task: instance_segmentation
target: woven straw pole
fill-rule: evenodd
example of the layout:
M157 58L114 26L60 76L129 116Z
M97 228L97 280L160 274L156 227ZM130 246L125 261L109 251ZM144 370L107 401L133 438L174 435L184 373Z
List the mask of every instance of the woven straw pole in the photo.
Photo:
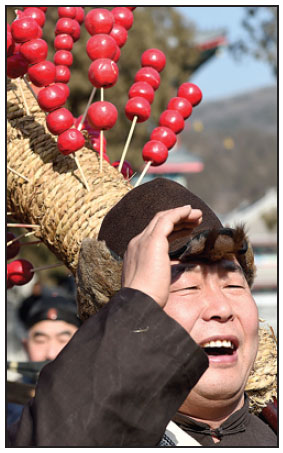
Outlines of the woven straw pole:
M121 175L121 174L104 160L103 165L103 172L99 171L99 155L89 148L85 147L77 153L82 168L90 187L90 193L86 190L75 162L71 157L62 155L57 149L56 137L49 133L45 125L46 115L41 110L30 92L26 87L22 87L30 113L28 117L26 113L24 104L18 85L11 80L7 85L7 164L17 172L27 178L27 181L8 169L7 174L7 209L14 213L14 218L23 223L40 225L39 230L35 232L35 236L43 241L50 249L71 271L75 274L80 244L85 237L97 237L101 223L108 210L120 200L132 187Z

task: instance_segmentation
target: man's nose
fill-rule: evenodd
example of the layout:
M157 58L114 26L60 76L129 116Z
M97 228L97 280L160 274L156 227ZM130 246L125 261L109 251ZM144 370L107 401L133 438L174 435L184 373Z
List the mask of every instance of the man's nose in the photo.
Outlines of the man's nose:
M59 347L61 346L55 343L50 343L48 348L46 352L46 360L54 360L57 356L62 348L63 347Z
M204 296L205 308L203 312L203 319L206 321L215 320L221 322L226 322L234 318L234 314L232 302L230 300L221 290L222 289L208 288Z

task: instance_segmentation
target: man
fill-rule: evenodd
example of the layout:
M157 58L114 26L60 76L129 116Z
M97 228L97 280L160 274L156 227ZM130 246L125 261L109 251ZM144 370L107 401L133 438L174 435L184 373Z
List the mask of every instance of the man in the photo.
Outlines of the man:
M253 255L242 229L223 229L219 220L203 201L181 186L167 180L158 179L132 190L108 213L102 224L98 240L87 240L82 243L78 271L79 316L86 321L54 362L43 369L37 386L35 399L24 412L20 424L11 431L11 446L153 446L163 445L276 446L276 437L267 425L248 412L248 401L244 394L244 389L257 352L258 331L257 310L249 288L254 276ZM180 432L186 437L180 444L178 438ZM173 419L177 422L172 428L169 422Z
M55 292L45 292L40 295L32 295L23 301L18 312L19 318L26 330L26 337L21 340L30 362L42 362L54 360L59 353L69 341L77 330L81 323L76 313L77 311L75 300L71 297L66 297ZM8 403L7 423L10 424L18 420L22 412L23 406L15 403ZM35 384L36 373L33 379L24 376L23 383Z

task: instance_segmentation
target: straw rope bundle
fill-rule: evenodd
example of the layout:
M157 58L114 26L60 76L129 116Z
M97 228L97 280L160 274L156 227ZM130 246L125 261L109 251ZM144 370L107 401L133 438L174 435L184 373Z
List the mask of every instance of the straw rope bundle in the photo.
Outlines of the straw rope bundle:
M43 241L60 260L75 274L81 241L87 237L96 237L102 221L108 210L120 200L132 187L120 173L105 161L103 161L103 171L99 172L99 157L94 151L85 147L76 153L81 167L90 187L90 192L86 190L75 161L71 156L64 156L57 150L56 137L49 133L45 124L45 113L41 110L33 96L20 79L7 82L7 163L9 168L7 178L7 204L8 210L14 213L14 218L24 223L40 225L36 231L35 236ZM17 175L14 171L22 176Z
M24 223L39 225L34 235L43 241L52 252L75 274L81 242L86 238L96 238L102 221L106 214L132 187L119 172L105 161L103 163L103 171L99 172L99 157L94 151L86 147L76 153L91 191L86 190L74 159L70 156L64 156L57 150L56 137L49 133L45 124L45 115L30 92L19 78L7 83L7 163L9 168L7 178L7 206L17 220ZM258 414L277 394L276 376L277 370L277 347L275 338L271 331L261 328L259 332L260 341L258 355L246 387L250 400L250 409Z
M250 398L250 410L257 414L269 403L273 401L273 398L277 398L277 342L272 329L260 328L259 331L259 345L257 357L250 375L245 390Z

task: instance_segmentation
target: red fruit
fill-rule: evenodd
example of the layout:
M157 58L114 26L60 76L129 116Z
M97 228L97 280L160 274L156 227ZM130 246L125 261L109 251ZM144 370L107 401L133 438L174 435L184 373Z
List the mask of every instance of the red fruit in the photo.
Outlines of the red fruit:
M87 43L86 48L87 53L90 59L93 60L100 58L106 58L113 59L116 53L117 47L116 41L110 35L106 34L98 34L91 36Z
M59 150L62 154L67 155L76 151L80 149L84 146L85 142L85 141L84 137L82 133L76 129L72 128L65 131L61 134L58 137L57 145Z
M186 98L192 105L193 107L197 105L201 102L202 98L202 93L198 86L192 83L188 82L186 82L181 85L178 90L178 96Z
M17 240L8 246L7 247L7 258L8 260L13 258L19 253L21 245L20 244L19 240ZM16 237L13 233L9 232L7 234L7 243L15 239Z
M150 140L156 140L161 142L164 143L168 150L172 148L175 144L177 140L177 136L176 135L172 130L167 127L161 126L162 127L158 127L153 130L150 136Z
M71 35L74 41L75 42L79 40L80 36L80 27L79 23L75 20L73 20L73 27Z
M61 34L67 34L71 35L73 31L73 19L67 18L59 18L57 22L55 28L55 33L56 35Z
M158 49L154 48L146 50L142 55L141 60L141 65L144 67L148 66L153 68L159 72L161 72L164 68L166 64L166 58L164 53Z
M54 46L57 51L60 50L64 50L68 51L72 50L74 42L72 36L71 36L68 34L60 34L56 36L54 42Z
M183 129L185 124L184 120L182 116L178 111L174 110L166 110L160 115L159 124L160 126L164 126L169 128L175 132L176 134L180 133Z
M20 49L22 44L20 43L15 43L14 41L14 47L13 54L17 54L20 53Z
M116 52L113 58L113 61L118 62L120 58L121 54L121 51L118 45L116 45Z
M107 161L109 164L110 162L110 160L107 154L105 153L103 153L103 159Z
M36 7L39 9L45 12L47 11L48 7ZM25 10L30 7L23 7L23 10Z
M133 10L137 8L133 6L129 6L125 8L128 8L126 9Z
M133 174L133 170L131 165L128 161L124 161L122 167L121 172L124 177L124 178L128 180ZM118 168L120 163L119 159L118 161L113 162L112 165L114 168Z
M21 45L20 52L24 57L30 64L35 64L40 62L46 60L48 52L48 46L45 40L39 39L34 39L24 43Z
M159 74L154 68L150 67L144 67L137 71L135 78L135 82L145 82L151 85L154 90L158 89L158 88L160 84L160 76Z
M169 102L167 108L167 109L176 110L180 112L184 119L186 119L191 115L192 111L192 105L186 98L180 97L173 97Z
M136 115L138 117L137 121L138 123L146 121L146 120L150 117L151 109L149 102L143 97L136 97L129 99L125 107L125 112L128 119L132 121Z
M68 109L64 108L59 108L48 114L46 120L46 124L48 129L51 133L55 135L59 135L60 134L66 130L71 128L72 127L74 123L74 119L72 114Z
M116 122L118 117L118 113L116 107L112 103L105 101L100 101L92 103L88 110L87 118L91 126L98 130L106 130L110 129L114 126Z
M133 16L132 11L125 7L116 7L111 10L111 11L114 17L115 23L116 24L118 24L122 26L127 30L128 30L132 27L133 21Z
M102 8L95 8L88 12L85 18L84 24L88 32L92 35L100 33L104 33L107 34L111 32L114 22L114 17L110 11Z
M7 32L11 32L11 27L9 23L7 23Z
M30 17L34 19L38 24L41 27L43 27L45 23L45 14L42 10L37 7L27 7L25 9L22 17Z
M70 7L66 6L68 7L58 7L58 15L60 18L63 17L74 19L75 18L77 13L76 8L77 7Z
M33 278L34 272L32 272L33 268L33 265L28 261L24 259L13 260L12 262L7 264L7 277L10 284L15 285L21 286L26 284L27 283Z
M55 65L62 65L71 66L73 63L73 57L71 52L64 50L58 50L54 55L54 61Z
M92 129L93 132L89 134L90 141L94 150L98 152L100 152L100 131ZM107 144L104 134L103 137L103 142L102 149L103 147L103 152L106 153L106 148ZM96 132L96 135L93 133Z
M127 30L122 26L118 24L115 23L110 33L110 37L111 35L115 40L118 46L121 48L124 46L127 40L128 34Z
M154 98L154 94L155 94L153 89L152 86L145 82L135 82L131 87L128 93L129 98L138 97L136 96L144 97L150 104L153 102Z
M13 38L14 41L19 42L24 42L38 37L38 31L39 27L37 22L33 19L30 17L25 17L18 19L14 20L11 26L11 31Z
M43 111L45 111L49 112L54 110L63 106L66 101L66 96L64 92L60 87L55 84L53 85L47 86L47 87L41 90L38 94L37 100L39 105Z
M49 85L55 81L56 69L55 65L51 62L46 60L29 67L28 72L29 77L32 83L38 87L48 86Z
M89 68L88 77L93 86L99 88L103 87L106 88L112 87L116 83L119 74L119 70L117 64L113 61L107 58L99 58L92 62Z
M76 7L76 13L75 20L80 24L82 24L84 21L84 14L85 16L84 9L81 7Z
M68 83L70 79L71 75L71 73L69 67L64 65L57 65L56 67L56 71L55 82L64 83Z
M7 56L11 56L13 54L15 45L13 40L12 35L10 31L7 31Z
M145 162L149 162L148 161L152 162L152 166L158 166L164 163L166 160L168 156L168 150L166 146L161 142L156 140L152 140L148 142L147 142L144 147L142 153L143 158Z
M10 78L15 78L23 76L28 70L28 65L29 63L27 61L21 54L17 53L7 57L7 76Z
M66 99L68 98L70 94L70 90L67 84L66 83L62 83L58 82L55 84L62 89L63 89L64 93L65 93Z

